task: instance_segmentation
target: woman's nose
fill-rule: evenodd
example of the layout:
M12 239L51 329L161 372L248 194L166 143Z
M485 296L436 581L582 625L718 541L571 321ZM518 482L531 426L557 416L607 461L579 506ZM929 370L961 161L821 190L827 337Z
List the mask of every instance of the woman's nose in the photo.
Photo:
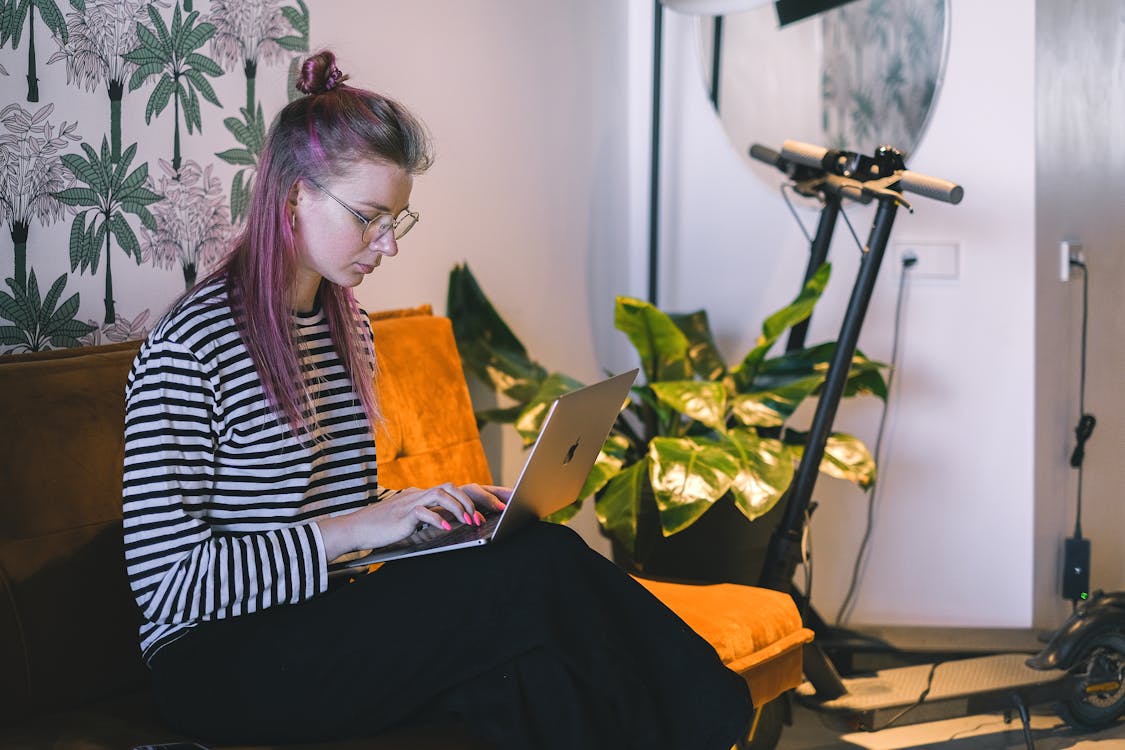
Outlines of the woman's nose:
M380 254L390 257L397 255L397 241L394 237L393 230L385 233L374 241L371 245L374 250Z

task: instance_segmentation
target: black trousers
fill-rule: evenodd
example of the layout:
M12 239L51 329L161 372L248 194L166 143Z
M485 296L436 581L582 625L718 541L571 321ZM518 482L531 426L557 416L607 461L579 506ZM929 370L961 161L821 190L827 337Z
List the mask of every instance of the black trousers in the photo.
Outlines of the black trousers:
M400 725L457 722L500 748L688 748L728 750L750 721L751 701L744 681L722 665L714 650L663 604L565 527L540 522L501 544L392 562L350 584L298 605L280 606L251 615L199 624L192 633L162 648L151 661L157 700L166 720L182 731L215 741L244 744L325 740L370 735Z

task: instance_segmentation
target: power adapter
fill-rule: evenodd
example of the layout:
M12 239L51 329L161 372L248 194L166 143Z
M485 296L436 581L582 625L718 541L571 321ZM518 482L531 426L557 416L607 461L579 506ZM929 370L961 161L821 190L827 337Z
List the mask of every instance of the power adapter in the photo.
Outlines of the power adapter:
M1075 603L1089 599L1089 576L1091 549L1090 540L1080 537L1071 537L1064 540L1064 551L1062 597Z

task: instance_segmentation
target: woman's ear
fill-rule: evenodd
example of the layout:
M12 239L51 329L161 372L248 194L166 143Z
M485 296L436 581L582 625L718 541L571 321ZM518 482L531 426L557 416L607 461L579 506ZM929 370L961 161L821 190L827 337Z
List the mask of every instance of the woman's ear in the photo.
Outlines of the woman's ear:
M286 202L286 211L292 229L296 231L297 213L297 208L300 191L303 187L299 179L293 183L288 192Z

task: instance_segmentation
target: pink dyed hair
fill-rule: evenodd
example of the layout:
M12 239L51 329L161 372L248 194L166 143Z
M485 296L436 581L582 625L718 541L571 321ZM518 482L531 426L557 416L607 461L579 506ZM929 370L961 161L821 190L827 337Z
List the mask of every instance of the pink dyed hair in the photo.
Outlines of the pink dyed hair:
M261 379L265 393L296 435L307 434L312 426L305 414L311 402L300 371L288 294L296 278L297 252L286 208L290 189L302 178L324 182L345 174L349 165L360 159L397 165L411 175L423 173L432 163L431 143L423 126L402 105L377 93L345 85L332 53L324 50L305 61L297 88L309 94L286 105L271 125L259 162L245 226L226 261L211 277L223 276L240 331ZM324 280L317 297L327 317L332 341L373 425L381 419L373 388L374 353L352 290Z

